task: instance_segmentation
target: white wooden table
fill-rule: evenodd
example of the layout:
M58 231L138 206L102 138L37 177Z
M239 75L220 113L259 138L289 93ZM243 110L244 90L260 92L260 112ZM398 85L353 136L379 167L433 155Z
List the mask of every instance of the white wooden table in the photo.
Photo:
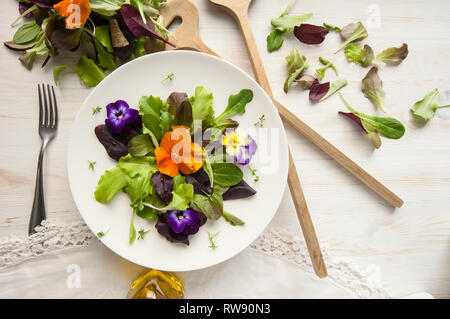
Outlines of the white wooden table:
M450 16L450 2L444 0L364 1L297 1L291 13L315 13L309 23L318 24L325 22L341 26L359 20L367 26L370 35L365 41L378 51L407 42L411 53L402 65L395 67L383 67L380 71L387 97L390 115L399 119L406 125L406 134L400 141L384 139L382 148L375 151L358 127L336 113L344 107L336 96L316 105L309 104L307 93L295 87L286 95L282 90L286 69L285 57L294 46L312 62L312 70L318 66L317 59L321 54L335 61L342 77L348 78L349 84L343 91L350 104L359 110L371 114L375 113L374 106L360 93L360 82L368 70L346 61L343 52L333 56L333 51L340 42L337 34L329 34L323 45L305 46L292 37L287 38L281 50L270 54L266 50L266 37L270 30L270 19L279 16L289 1L255 0L250 9L250 20L276 98L353 159L395 191L406 201L402 209L393 209L290 127L285 127L320 241L327 244L334 255L348 257L363 265L379 264L382 277L398 296L426 290L436 297L450 297L450 110L442 109L425 127L414 121L408 109L427 92L436 87L441 91L441 103L450 103ZM37 82L52 83L52 64L42 70L37 62L32 72L28 72L17 60L18 54L2 47L0 51L0 144L1 150L0 173L0 236L11 233L26 234L34 189L36 164L40 141L37 132ZM46 200L49 217L58 220L71 221L80 219L68 186L66 167L67 143L72 123L82 102L90 90L81 87L75 74L65 77L58 90L60 109L60 126L57 138L50 146L45 161ZM248 72L251 68L242 39L236 25L229 15L205 0L194 0L200 11L200 32L204 42L225 58ZM15 30L8 26L17 15L17 1L6 0L0 12L0 40L10 40ZM297 222L293 204L287 188L284 199L271 226L283 226ZM57 63L76 61L58 59ZM329 71L326 76L330 79L335 76Z

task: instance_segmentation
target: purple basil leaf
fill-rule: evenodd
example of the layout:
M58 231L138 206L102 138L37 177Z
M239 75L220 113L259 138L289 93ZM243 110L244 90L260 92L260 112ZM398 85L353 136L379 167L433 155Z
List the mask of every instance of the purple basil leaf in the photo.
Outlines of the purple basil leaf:
M205 195L205 193L210 195L213 193L213 189L211 188L210 181L209 177L202 167L201 169L200 169L196 172L192 174L188 175L185 176L185 180L187 184L192 184L194 188L194 192L198 194Z
M21 15L26 11L31 8L34 4L32 3L28 3L20 2L19 5L19 12ZM29 12L29 13L24 16L24 17L28 19L33 17L33 12Z
M328 93L330 86L330 82L325 82L327 83L320 84L317 79L313 82L313 83L310 89L309 95L309 99L313 102L317 102L318 101L324 96Z
M54 4L58 3L62 0L30 0L30 2L34 4L41 9L51 10L52 9Z
M111 130L111 132L115 138L119 140L122 144L128 145L128 144L132 138L142 133L142 117L139 115L134 122L125 125L125 126L119 134L115 134Z
M151 179L153 184L155 187L157 193L162 202L166 204L167 205L169 204L172 198L173 184L173 178L170 177L159 172L155 172L157 173L154 173Z
M308 44L319 44L323 42L325 38L329 31L327 28L310 24L301 24L300 26L296 26L294 29L294 34L297 39L303 43Z
M95 128L95 133L97 137L100 142L105 148L107 152L110 157L117 161L123 156L125 156L129 153L126 144L121 143L121 141L116 138L109 130L106 125L102 124Z
M174 47L175 46L163 38L148 25L144 23L140 14L138 10L134 6L127 4L123 4L121 10L121 12L124 22L135 37L142 36L149 36L160 40Z
M167 214L163 214L158 216L158 220L155 226L159 234L160 234L169 241L175 243L182 243L188 245L189 245L188 235L183 233L178 234L173 231L168 222L168 219Z
M133 53L134 51L135 46L135 42L134 37L132 33L128 28L125 23L123 17L120 17L118 20L120 30L123 34L126 40L128 41L129 45L128 45L124 47L114 47L114 45L113 44L113 49L116 56L117 56L123 61L127 60Z
M223 195L223 200L230 200L246 198L252 196L256 194L256 191L251 187L243 180L241 182L229 188Z
M348 112L343 112L339 111L338 113L349 118L350 119L360 126L360 127L363 131L367 133L366 129L364 127L360 118L352 113Z
M10 49L16 51L25 51L32 48L35 44L36 43L26 44L16 44L12 41L7 41L9 42L4 42L4 45Z

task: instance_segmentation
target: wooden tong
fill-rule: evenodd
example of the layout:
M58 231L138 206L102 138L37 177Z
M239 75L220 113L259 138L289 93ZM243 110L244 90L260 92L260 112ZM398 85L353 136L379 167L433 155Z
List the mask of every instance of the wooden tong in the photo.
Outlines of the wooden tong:
M209 48L200 38L198 24L199 20L198 9L190 0L171 0L161 11L165 25L170 25L173 21L177 17L182 19L182 23L170 37L169 41L176 45L176 49L186 49L195 50L214 55L218 57L220 56ZM327 273L326 266L324 262L320 247L309 212L298 175L292 155L289 149L289 163L288 182L295 206L312 262L315 273L321 278L326 277ZM272 97L271 91L264 87L268 94ZM168 45L165 49L172 49Z

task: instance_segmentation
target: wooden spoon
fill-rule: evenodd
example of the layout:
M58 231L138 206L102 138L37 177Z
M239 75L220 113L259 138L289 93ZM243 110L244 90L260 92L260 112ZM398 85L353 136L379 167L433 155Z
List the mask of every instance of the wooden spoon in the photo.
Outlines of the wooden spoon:
M180 18L182 21L180 26L170 35L169 39L171 43L175 44L177 49L192 49L211 54L220 57L215 52L208 48L200 38L198 25L199 17L197 8L190 0L172 0L160 11L166 26L170 25L175 18ZM320 278L327 277L327 271L309 211L306 202L298 175L292 155L289 149L289 163L288 182L295 206L312 262L315 272ZM169 45L165 49L172 49Z
M274 99L266 73L248 19L248 10L251 0L207 0L226 9L235 18L239 25L245 40L248 53L249 54L255 76L258 82L271 97L278 110L281 117L310 141L318 147L346 169L353 175L393 206L400 207L403 205L403 200L396 195L380 182L368 173L333 145L330 143L280 103Z

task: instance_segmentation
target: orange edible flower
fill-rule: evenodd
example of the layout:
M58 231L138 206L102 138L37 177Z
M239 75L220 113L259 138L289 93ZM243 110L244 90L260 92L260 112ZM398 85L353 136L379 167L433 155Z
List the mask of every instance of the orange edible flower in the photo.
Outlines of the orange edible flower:
M161 147L156 148L155 153L158 170L162 173L171 177L175 177L180 172L187 175L197 172L203 165L204 161L202 147L196 143L191 142L191 136L189 132L189 128L182 126L173 127L173 131L167 132L161 140Z
M91 10L90 4L88 0L63 0L53 6L56 11L62 16L66 18L66 29L77 29L82 27L88 18L90 14Z

